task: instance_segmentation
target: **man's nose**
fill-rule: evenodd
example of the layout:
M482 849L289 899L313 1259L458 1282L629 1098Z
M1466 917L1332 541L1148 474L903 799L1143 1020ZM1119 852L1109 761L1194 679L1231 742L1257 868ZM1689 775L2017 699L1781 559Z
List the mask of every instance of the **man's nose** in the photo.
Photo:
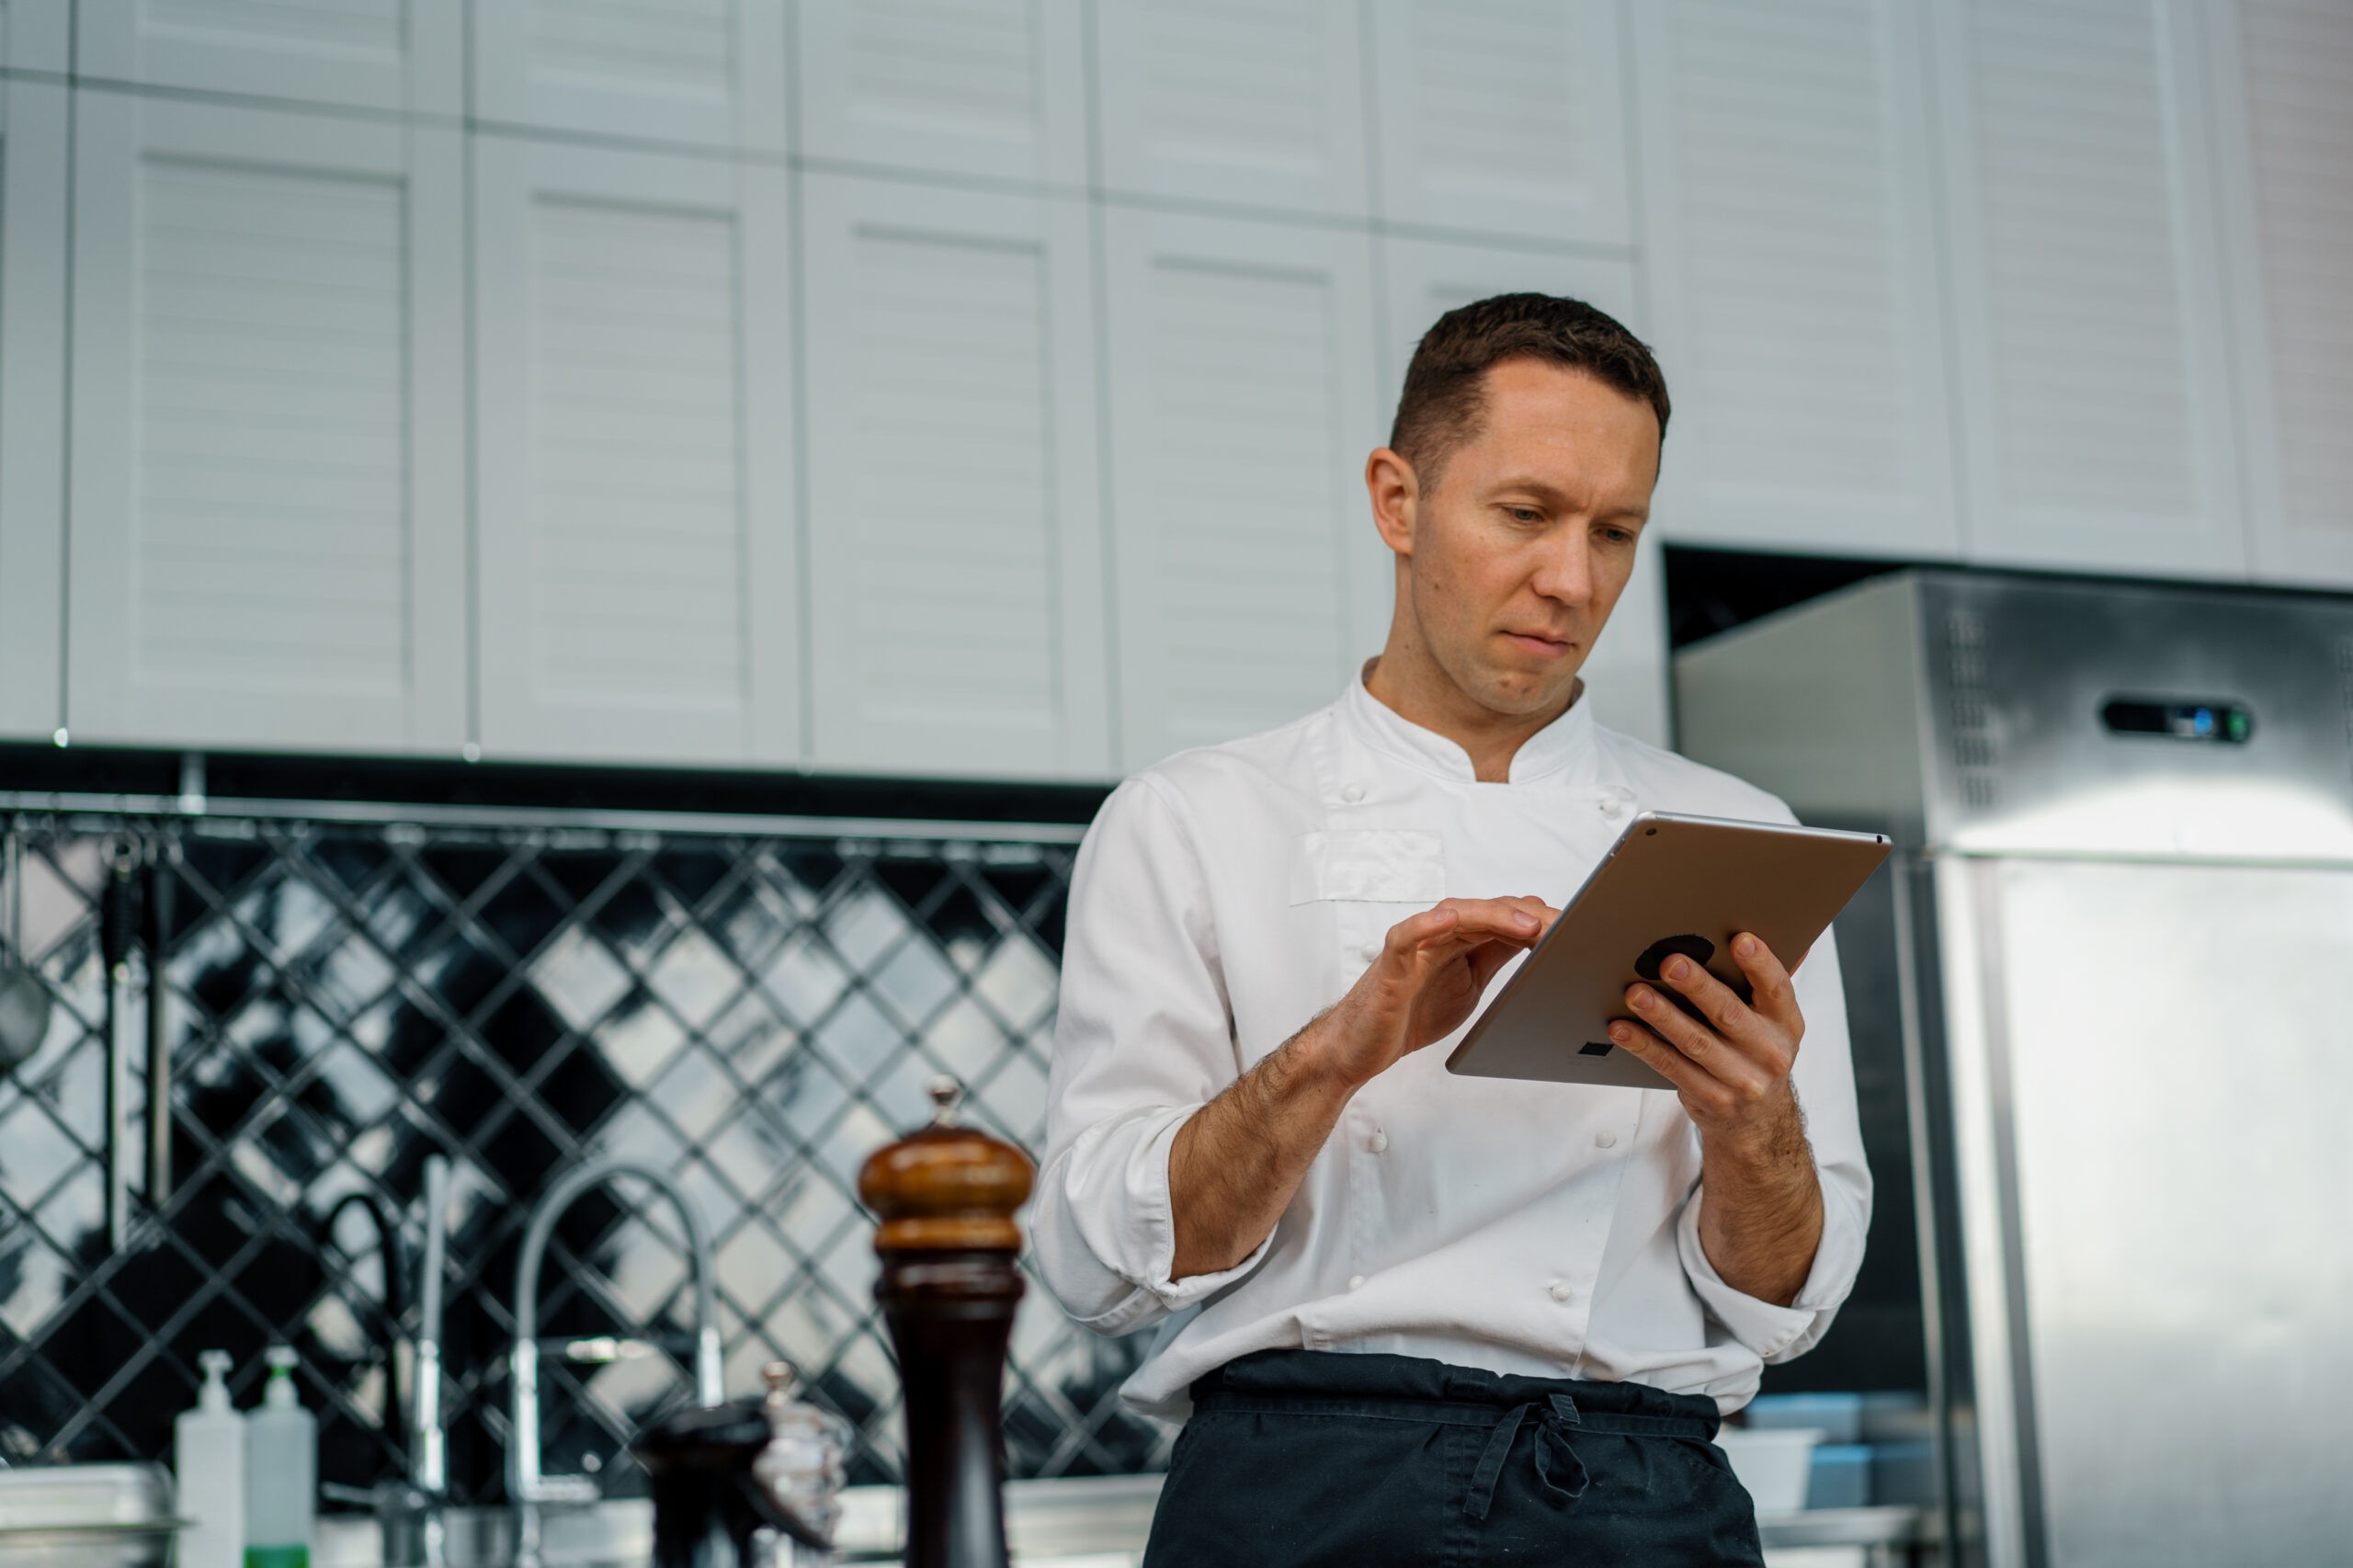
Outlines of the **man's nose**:
M1593 585L1590 563L1582 535L1556 543L1548 543L1531 585L1540 597L1579 608L1590 601Z

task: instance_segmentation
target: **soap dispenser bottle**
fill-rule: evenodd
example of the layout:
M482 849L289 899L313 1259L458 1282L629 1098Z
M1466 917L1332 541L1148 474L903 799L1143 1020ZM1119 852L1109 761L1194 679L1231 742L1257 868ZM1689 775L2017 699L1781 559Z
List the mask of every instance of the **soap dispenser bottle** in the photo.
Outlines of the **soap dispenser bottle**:
M292 1373L298 1358L290 1346L272 1346L267 1353L269 1373L261 1405L246 1417L246 1502L244 1568L307 1568L315 1510L317 1434L316 1418L298 1403Z
M225 1350L204 1350L198 1358L205 1376L196 1406L177 1415L175 1425L174 1467L179 1512L194 1523L179 1534L176 1557L178 1568L241 1568L244 1545L246 1418L233 1408L224 1379L233 1360Z

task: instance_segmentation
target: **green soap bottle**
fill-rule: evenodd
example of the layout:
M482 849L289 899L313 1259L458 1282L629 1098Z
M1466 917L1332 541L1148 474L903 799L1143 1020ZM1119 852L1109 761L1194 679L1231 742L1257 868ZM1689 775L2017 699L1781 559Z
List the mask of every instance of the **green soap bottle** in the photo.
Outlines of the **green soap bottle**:
M266 1352L269 1370L261 1404L246 1417L246 1491L244 1568L307 1568L315 1512L317 1449L317 1418L299 1403L292 1374L298 1357L290 1346L274 1346Z

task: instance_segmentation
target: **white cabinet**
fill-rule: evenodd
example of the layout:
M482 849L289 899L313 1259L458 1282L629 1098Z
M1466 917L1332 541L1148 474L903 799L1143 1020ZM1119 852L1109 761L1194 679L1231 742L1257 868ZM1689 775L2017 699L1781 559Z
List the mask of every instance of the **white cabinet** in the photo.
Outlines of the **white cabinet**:
M2353 586L2353 6L2279 0L2241 0L2211 8L2211 45L2223 158L2221 183L2228 202L2222 232L2232 247L2234 339L2239 354L2257 573L2273 580Z
M787 175L777 167L483 136L474 140L475 366L481 743L486 755L707 763L789 761L800 754Z
M1110 770L1093 295L1086 208L1082 203L811 175L804 185L807 347L809 467L814 761L829 769L1024 777L1102 776Z
M1656 505L1656 526L1677 540L1765 550L1813 550L1886 558L1949 559L1960 554L1926 58L1914 8L1896 0L1814 0L1761 7L1726 0L1664 0L1634 9L1653 327L1675 406Z
M472 7L473 112L483 119L506 126L561 130L606 138L681 142L780 153L787 138L784 0L481 0Z
M338 750L455 749L463 742L466 642L462 167L456 131L84 92L76 113L67 723L77 736L161 744Z
M1390 600L1388 570L1356 537L1374 538L1361 478L1366 454L1386 437L1374 381L1376 323L1366 238L1335 230L1112 210L1105 220L1121 768L1133 769L1183 746L1226 740L1281 722L1330 701L1358 661L1380 652L1368 608Z
M62 722L61 648L63 577L63 494L68 112L66 88L49 82L0 80L0 735L46 737Z
M1087 178L1083 0L805 0L797 10L795 62L802 150L814 157L1010 180L1083 186Z
M2248 564L2215 237L2218 224L2198 7L2188 0L1946 0L1935 13L1969 506L1965 547L1974 561L2134 574L2244 574Z
M1377 165L1383 216L1393 222L1608 245L1631 244L1628 191L1625 66L1618 0L1373 0L1370 8Z
M335 106L455 116L462 108L463 0L337 0L289 5L285 0L102 0L77 7L77 70L86 76L169 87L291 99Z
M1499 293L1535 291L1585 300L1639 332L1643 325L1633 262L1584 254L1558 254L1390 238L1380 241L1383 293L1381 347L1382 416L1392 420L1406 367L1423 333L1445 312ZM1654 744L1667 743L1668 659L1663 581L1658 560L1664 541L1653 532L1638 551L1637 570L1585 667L1592 700L1601 722ZM1377 652L1389 626L1390 597L1367 594L1359 600L1359 642ZM1370 549L1373 574L1389 573L1392 558L1369 528L1348 535L1351 550Z
M17 70L62 73L69 69L72 57L73 0L9 0L0 10L0 64Z
M1360 19L1355 0L1103 0L1096 14L1102 180L1113 189L1165 198L1323 214L1362 214L1367 198Z

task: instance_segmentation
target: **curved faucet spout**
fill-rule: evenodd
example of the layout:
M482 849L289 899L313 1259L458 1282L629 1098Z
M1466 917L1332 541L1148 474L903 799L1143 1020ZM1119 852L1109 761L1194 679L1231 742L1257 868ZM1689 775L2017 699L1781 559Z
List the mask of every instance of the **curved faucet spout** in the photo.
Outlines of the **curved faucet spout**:
M577 1165L542 1193L530 1216L519 1256L515 1300L516 1338L511 1356L507 1476L509 1501L517 1509L517 1568L535 1568L539 1561L539 1505L549 1503L589 1503L600 1495L596 1482L585 1476L550 1476L541 1474L538 1400L538 1277L555 1222L583 1194L620 1176L642 1180L670 1199L687 1231L696 1297L697 1329L694 1373L698 1403L706 1408L724 1403L721 1347L715 1308L712 1252L708 1229L682 1187L666 1174L629 1160L608 1157Z

